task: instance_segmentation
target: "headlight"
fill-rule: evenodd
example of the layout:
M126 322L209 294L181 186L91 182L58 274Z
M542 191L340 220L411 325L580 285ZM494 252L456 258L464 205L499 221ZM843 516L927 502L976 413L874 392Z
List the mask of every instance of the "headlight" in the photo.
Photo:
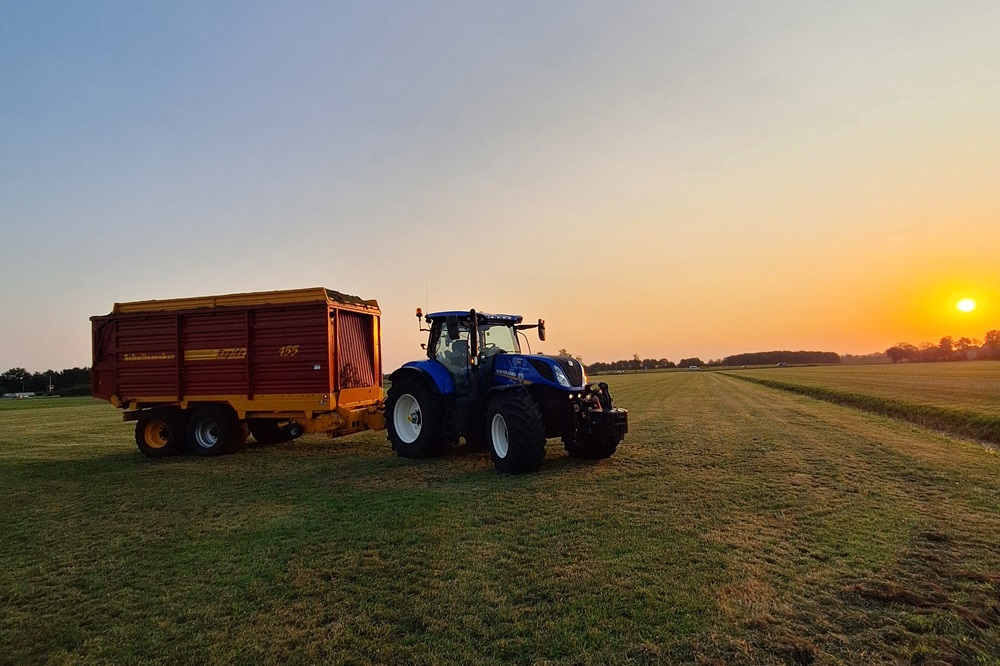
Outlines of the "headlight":
M562 368L557 365L553 365L554 376L559 384L564 387L568 388L572 386L569 380Z

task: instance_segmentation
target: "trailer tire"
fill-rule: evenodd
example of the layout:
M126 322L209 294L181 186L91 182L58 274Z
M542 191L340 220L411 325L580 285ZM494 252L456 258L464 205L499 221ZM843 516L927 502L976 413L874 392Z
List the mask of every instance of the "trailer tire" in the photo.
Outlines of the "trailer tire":
M242 427L235 414L230 408L219 405L206 405L195 409L188 420L187 437L189 450L193 455L208 456L217 456L225 453L238 442Z
M285 429L280 426L278 421L273 419L248 419L247 423L250 433L259 444L269 445L282 443L291 440L292 438Z
M579 443L563 438L564 447L569 455L576 458L592 460L606 459L614 455L621 440L612 438L610 439L602 439L598 438L590 439L586 439Z
M491 454L495 467L499 472L514 474L537 471L542 465L545 455L545 447L546 443L543 419L536 402L525 390L503 391L493 398L486 413L486 432Z
M393 383L389 390L386 405L386 423L387 435L393 450L402 458L425 458L443 454L449 449L444 437L444 405L442 397L433 393L421 379L405 377Z
M185 446L185 425L182 412L178 409L165 408L151 410L142 414L136 422L135 439L139 451L146 457L155 458L177 455L183 451Z

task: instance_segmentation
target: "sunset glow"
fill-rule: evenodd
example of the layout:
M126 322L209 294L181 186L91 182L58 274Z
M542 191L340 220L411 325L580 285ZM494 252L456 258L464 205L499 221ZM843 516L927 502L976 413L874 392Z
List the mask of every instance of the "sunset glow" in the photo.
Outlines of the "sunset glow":
M869 355L896 343L979 337L1000 326L1000 188L1000 93L995 66L1000 60L1000 3L909 3L429 3L293 3L295 9L266 3L105 3L12 3L0 22L0 127L0 368L80 368L91 363L89 318L118 302L324 286L380 303L384 366L393 368L424 354L412 309L508 312L549 322L546 354L563 348L589 362L625 358L717 358L748 351L799 349Z

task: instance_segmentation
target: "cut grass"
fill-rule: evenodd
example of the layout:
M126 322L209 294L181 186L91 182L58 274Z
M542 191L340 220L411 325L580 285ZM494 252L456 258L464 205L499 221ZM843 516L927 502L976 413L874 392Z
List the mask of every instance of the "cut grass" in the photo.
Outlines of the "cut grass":
M812 386L894 400L916 405L963 411L994 417L1000 414L1000 361L963 361L965 362L846 365L777 368L773 367L732 371L742 376L758 377L803 386Z
M804 385L747 374L733 374L737 379L814 398L914 423L921 426L949 433L956 436L979 440L993 444L1000 444L1000 416L958 409L906 402L902 400L814 385Z
M461 449L441 460L407 461L392 456L381 432L335 440L307 439L279 447L250 447L220 459L143 460L135 450L130 428L105 404L0 414L0 513L0 663L42 662L479 663L877 663L928 660L987 664L1000 650L996 589L1000 562L1000 487L997 457L975 446L853 410L759 387L716 373L660 373L608 378L618 402L630 409L631 432L613 459L589 465L569 459L553 440L542 473L501 478L485 455Z
M0 400L0 411L8 411L53 408L61 408L86 405L93 406L103 404L103 402L91 397L47 397L36 397L21 399L4 399Z

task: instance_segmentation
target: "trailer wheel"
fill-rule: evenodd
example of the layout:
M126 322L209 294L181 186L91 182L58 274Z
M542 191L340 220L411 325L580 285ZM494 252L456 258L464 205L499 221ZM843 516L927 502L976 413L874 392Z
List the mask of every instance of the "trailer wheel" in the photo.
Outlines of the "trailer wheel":
M616 452L617 446L621 440L613 438L609 439L585 439L578 443L563 437L564 446L569 456L583 459L596 460L609 458Z
M411 458L426 458L444 453L448 448L443 436L444 420L444 405L441 397L432 393L422 380L405 376L390 387L386 404L386 423L387 435L393 449L400 457Z
M266 445L282 443L288 441L292 438L286 430L280 426L278 421L273 419L249 419L247 423L250 433L258 443Z
M241 428L240 424L232 410L226 407L215 405L208 405L194 409L188 422L187 437L190 452L196 455L207 456L214 456L221 455L237 442Z
M491 402L486 415L486 430L492 458L498 472L515 474L536 471L541 467L545 456L545 437L543 419L535 401L528 393L522 390L500 392Z
M177 409L155 409L145 413L136 421L135 436L136 443L140 452L147 457L154 458L176 455L183 451L185 440L183 413Z

